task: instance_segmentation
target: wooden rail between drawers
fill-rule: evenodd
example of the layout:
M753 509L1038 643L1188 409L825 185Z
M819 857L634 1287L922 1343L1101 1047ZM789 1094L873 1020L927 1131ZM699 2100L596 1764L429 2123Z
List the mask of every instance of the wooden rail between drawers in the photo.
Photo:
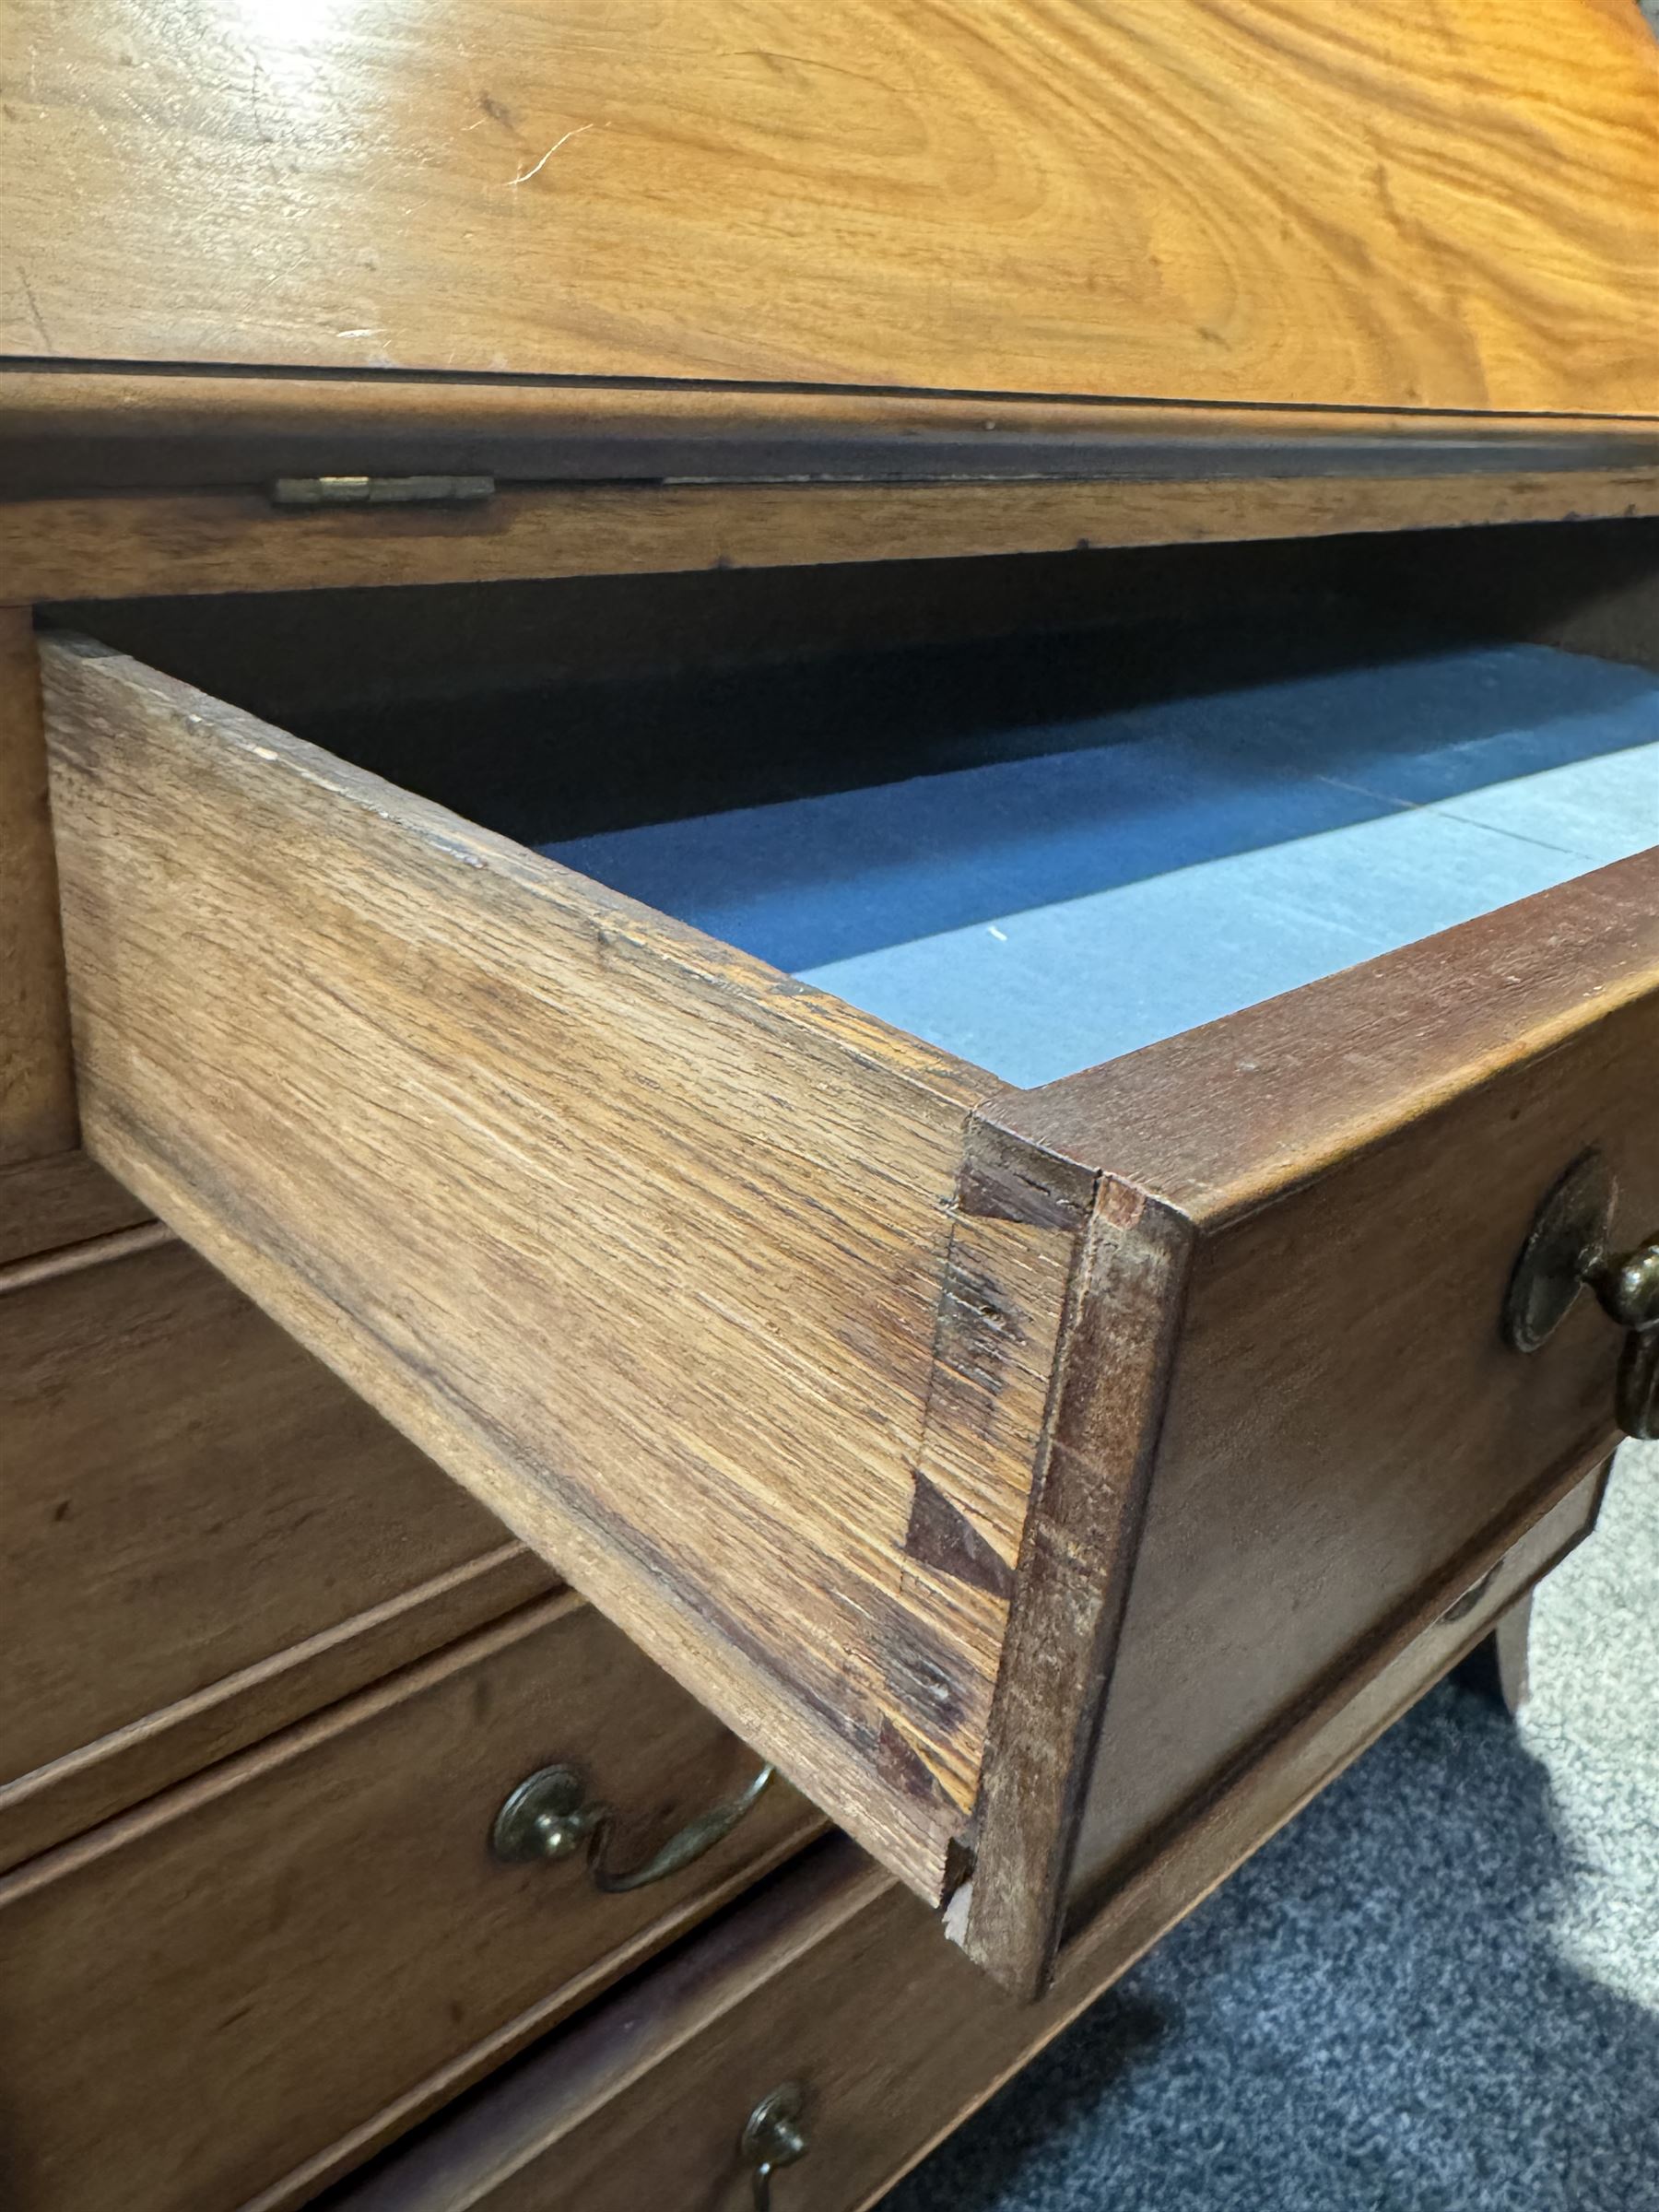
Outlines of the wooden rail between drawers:
M461 582L1006 555L1045 551L1224 542L1659 514L1659 467L1632 461L1618 466L1471 474L1275 476L1219 478L900 483L503 484L495 499L466 508L274 511L264 490L236 489L0 499L0 569L10 591L37 601Z

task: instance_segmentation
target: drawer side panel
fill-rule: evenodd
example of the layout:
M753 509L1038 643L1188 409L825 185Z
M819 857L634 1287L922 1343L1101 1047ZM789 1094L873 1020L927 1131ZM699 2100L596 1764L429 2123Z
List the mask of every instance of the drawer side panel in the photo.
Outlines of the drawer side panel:
M1030 1485L1043 1393L1017 1378L977 1428L931 1403L968 1111L989 1079L741 957L106 649L53 641L44 654L68 959L87 1138L92 1152L588 1594L672 1673L922 1892L942 1893L947 1846L972 1803L1007 1612L1002 1583L912 1539L920 1470L991 1559L1012 1558ZM1053 1315L1027 1320L1038 1365L1065 1280L1050 1270Z

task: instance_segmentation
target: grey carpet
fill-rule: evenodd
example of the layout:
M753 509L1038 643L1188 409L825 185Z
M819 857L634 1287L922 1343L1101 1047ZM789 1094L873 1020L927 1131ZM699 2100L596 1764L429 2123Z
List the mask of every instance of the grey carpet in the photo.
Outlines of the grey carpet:
M1517 1724L1454 1684L1442 1685L887 2200L882 2212L1635 2212L1659 2206L1659 1447L1628 1448L1615 1473L1599 1530L1541 1589L1534 1617L1532 1698Z

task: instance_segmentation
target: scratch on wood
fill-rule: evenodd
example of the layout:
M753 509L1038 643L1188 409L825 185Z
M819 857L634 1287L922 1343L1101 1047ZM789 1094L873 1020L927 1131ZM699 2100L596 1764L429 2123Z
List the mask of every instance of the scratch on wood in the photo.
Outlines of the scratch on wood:
M20 261L17 265L17 275L33 324L40 336L43 349L49 354L55 354L56 347L38 304L26 267Z
M531 168L513 177L510 182L514 186L521 185L532 180L562 147L594 128L594 124L591 123L566 131Z

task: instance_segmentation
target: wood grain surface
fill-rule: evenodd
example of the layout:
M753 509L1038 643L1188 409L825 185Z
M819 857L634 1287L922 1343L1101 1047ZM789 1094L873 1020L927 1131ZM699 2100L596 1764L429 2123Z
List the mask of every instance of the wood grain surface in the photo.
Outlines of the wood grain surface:
M394 1673L400 1668L501 1618L557 1583L545 1564L520 1544L511 1540L331 1625L39 1769L0 1791L0 1871L67 1841Z
M0 1268L58 1248L76 1245L130 1228L148 1218L148 1209L81 1150L59 1152L0 1168Z
M1316 0L1245 12L1212 0L1087 0L1060 11L1032 0L849 0L830 13L803 0L599 0L574 10L372 0L347 10L217 10L197 0L110 0L66 21L49 0L13 0L0 39L8 121L0 164L9 247L0 282L0 348L15 357L751 381L1380 406L1652 413L1659 404L1653 332L1659 307L1659 54L1629 0L1382 0L1360 14Z
M1065 1272L1026 1257L1040 1230L957 1228L957 1186L968 1114L990 1077L105 648L44 645L83 1110L93 1152L616 1618L660 1661L927 1896L943 1892L950 1841L973 1803Z
M1112 1830L1110 1768L1102 1761L1079 1837L1069 1941L1061 1955L1059 1986L1115 1979L1341 1771L1451 1668L1522 1610L1535 1583L1594 1530L1607 1472L1605 1465L1588 1477L1575 1471L1556 1483L1489 1547L1472 1556L1465 1572L1491 1577L1471 1611L1460 1619L1425 1618L1370 1653L1351 1675L1324 1684L1292 1712L1265 1755L1230 1772L1214 1792L1189 1805L1132 1867L1113 1869L1100 1848Z
M67 1151L76 1143L77 1127L42 732L38 658L29 608L0 605L0 1172L20 1161Z
M159 1248L177 1245L178 1241L165 1225L147 1218L132 1226L10 1263L0 1269L0 1297L33 1289L120 1260L135 1258Z
M286 591L924 559L1245 540L1659 513L1659 468L1626 467L1512 476L910 485L645 485L505 488L480 507L276 512L264 495L236 492L0 499L0 570L18 596L50 601L178 594Z
M559 1758L580 1766L619 1812L615 1848L625 1865L747 1779L753 1759L599 1617L566 1594L519 1614L0 1880L0 2045L10 2096L0 2171L7 2212L180 2212L181 2207L291 2206L802 1845L822 1823L787 1787L769 1792L723 1844L668 1883L603 1897L580 1862L506 1865L488 1842L497 1808L525 1774Z
M7 1501L7 1539L0 1563L0 1616L7 1622L0 1724L0 1865L13 1864L538 1594L548 1573L510 1547L497 1523L201 1259L152 1228L0 1273L0 1484Z

